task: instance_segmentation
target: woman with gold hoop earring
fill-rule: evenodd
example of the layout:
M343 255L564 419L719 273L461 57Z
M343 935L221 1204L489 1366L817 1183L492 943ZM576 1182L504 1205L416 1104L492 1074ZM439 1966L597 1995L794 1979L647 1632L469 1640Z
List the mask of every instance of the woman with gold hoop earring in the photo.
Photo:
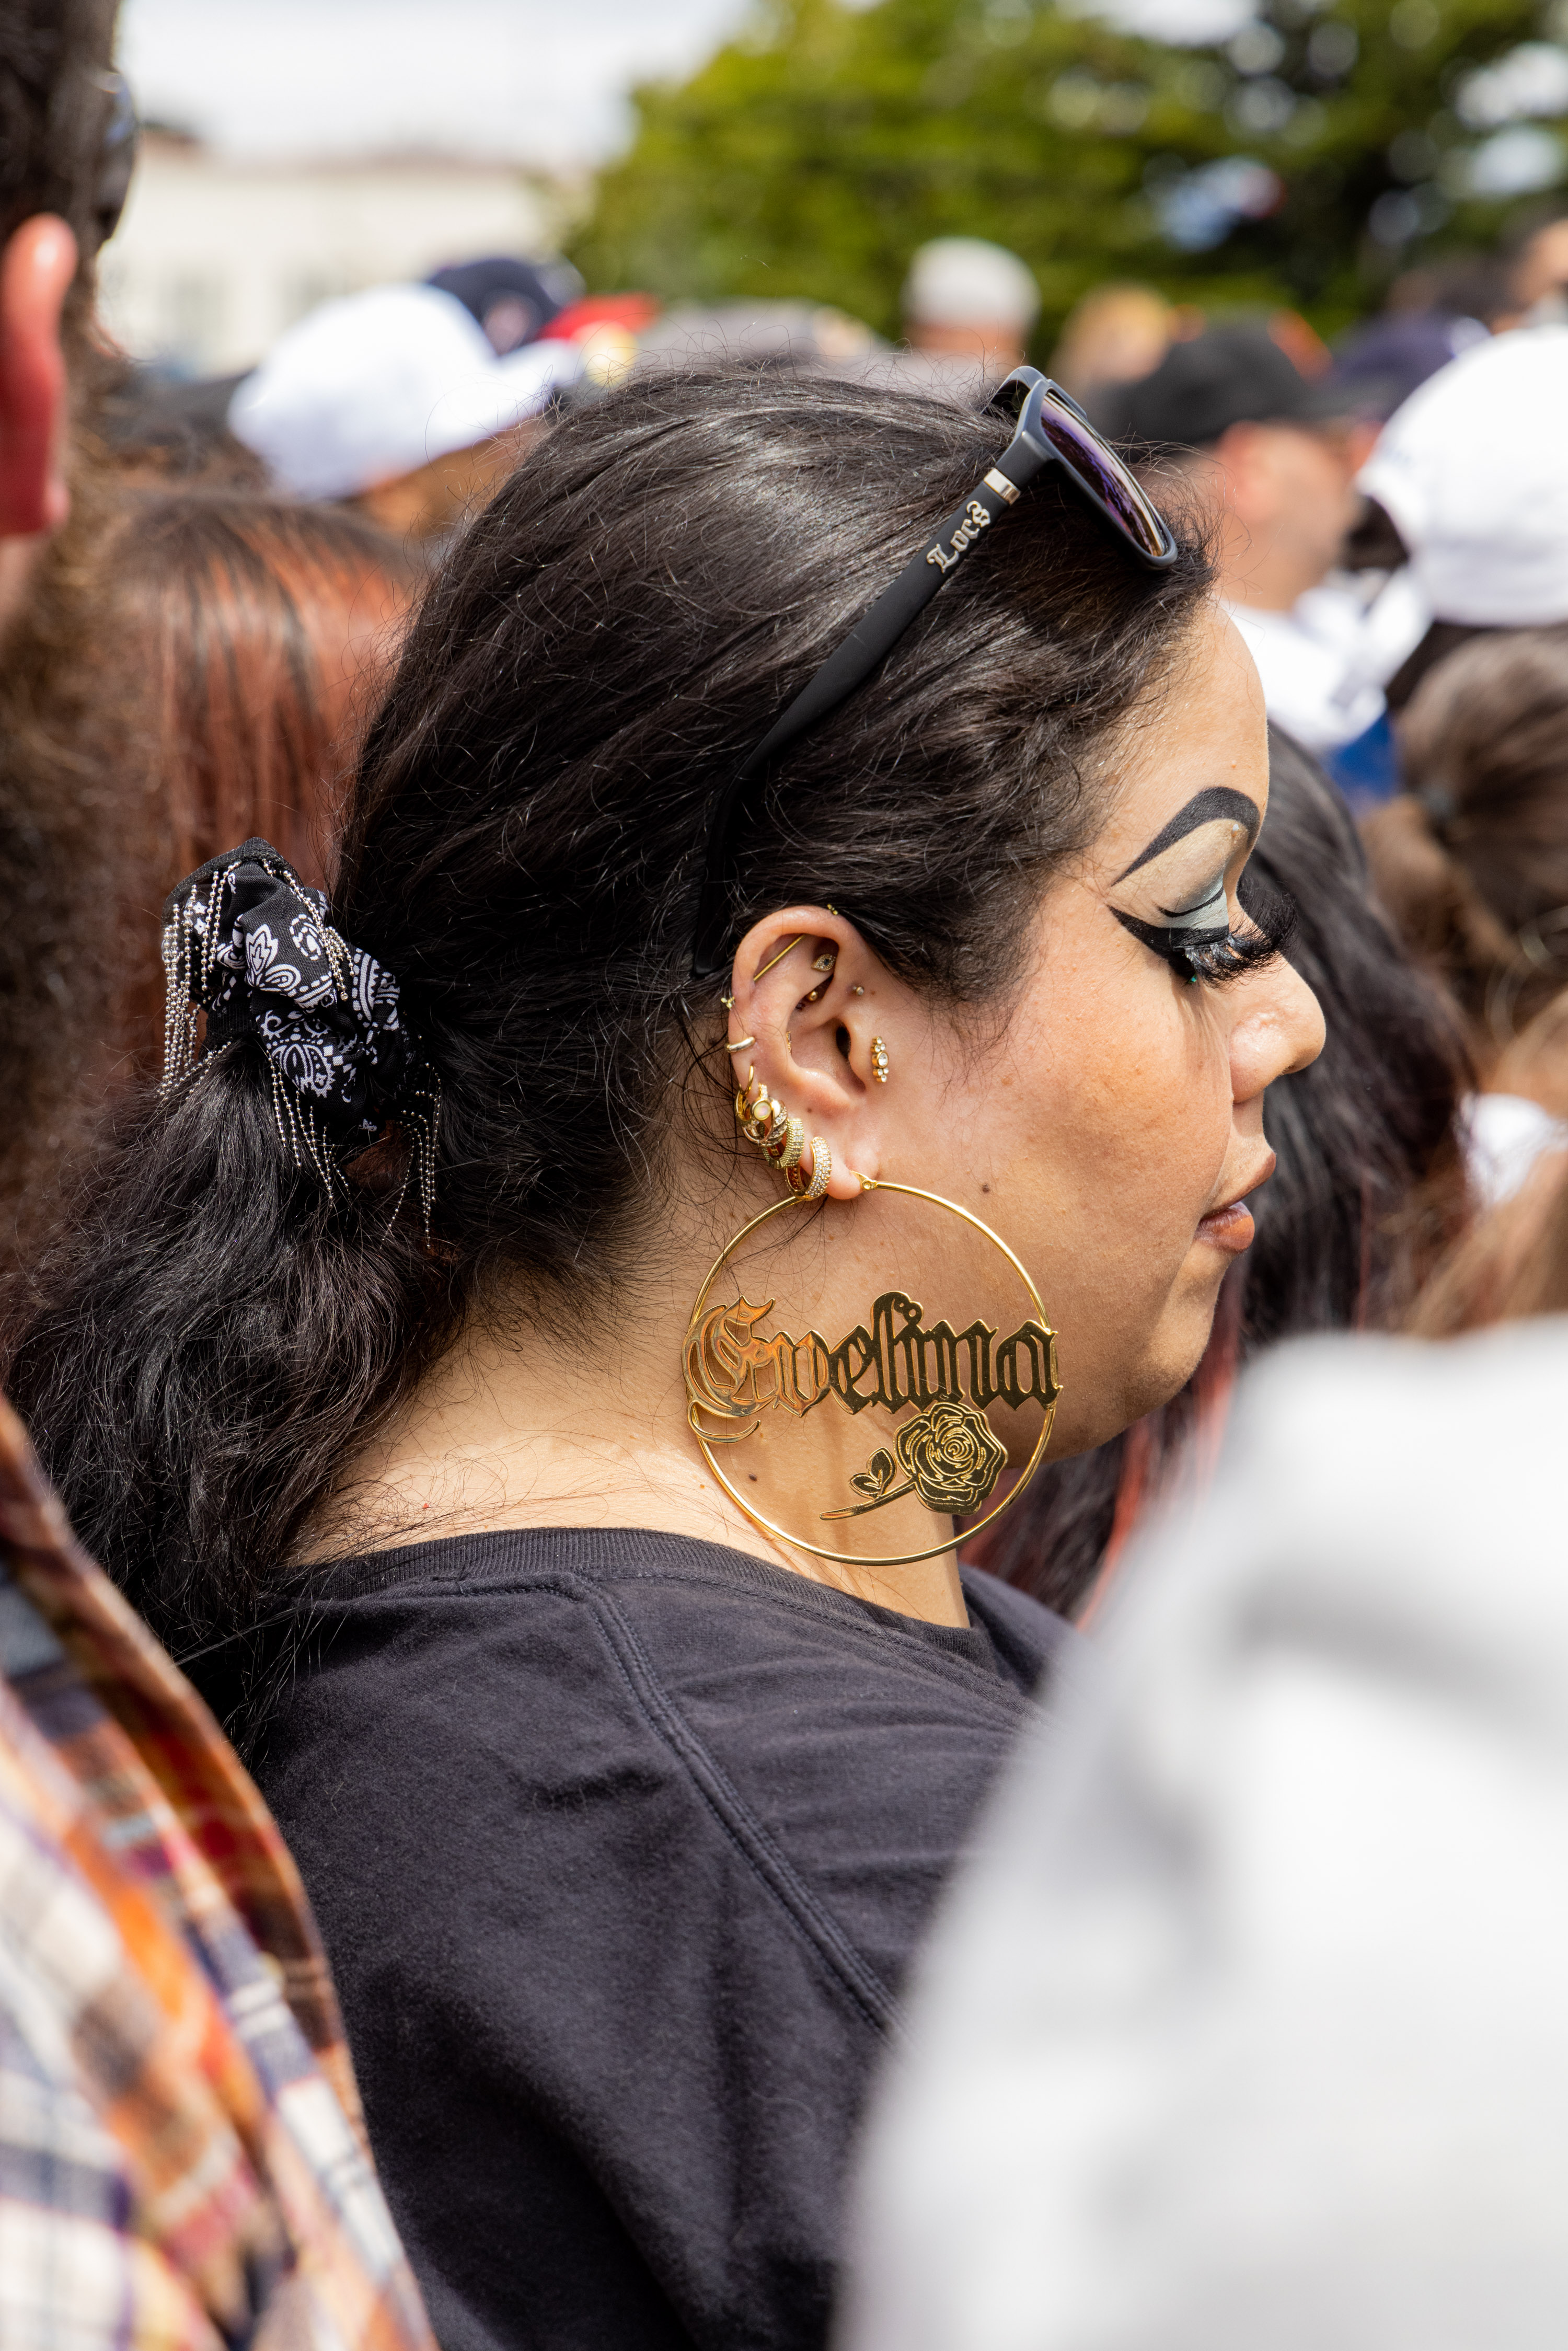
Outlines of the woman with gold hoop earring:
M214 862L171 901L169 1078L102 1172L89 1225L57 1256L14 1387L78 1526L242 1737L298 1860L333 1963L381 2175L447 2351L749 2344L819 2351L829 2325L847 2155L918 1936L1061 1635L1046 1613L956 1564L956 1521L994 1511L1042 1453L1092 1445L1175 1390L1202 1350L1221 1275L1251 1230L1244 1196L1268 1175L1264 1089L1318 1049L1316 1007L1236 895L1268 797L1261 700L1192 532L1166 520L1063 394L1023 370L983 413L825 379L653 376L561 421L458 545L431 587L363 755L329 910L261 842Z

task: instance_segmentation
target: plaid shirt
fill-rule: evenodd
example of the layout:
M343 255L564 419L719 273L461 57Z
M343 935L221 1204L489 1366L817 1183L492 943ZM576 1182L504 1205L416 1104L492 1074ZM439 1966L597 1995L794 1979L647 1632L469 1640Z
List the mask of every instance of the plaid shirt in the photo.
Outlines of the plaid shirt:
M373 2174L329 1971L294 1865L257 1792L197 1696L116 1592L76 1546L14 1416L0 1400L0 2351L216 2351L240 2344L269 2351L434 2351L422 2305Z

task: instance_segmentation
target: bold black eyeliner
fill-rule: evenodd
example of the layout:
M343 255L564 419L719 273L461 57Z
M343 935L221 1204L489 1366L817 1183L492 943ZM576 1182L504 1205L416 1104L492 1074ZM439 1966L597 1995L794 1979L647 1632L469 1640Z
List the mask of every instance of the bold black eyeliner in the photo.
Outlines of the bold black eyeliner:
M1215 927L1201 929L1151 925L1113 905L1109 910L1119 923L1132 935L1186 976L1188 968L1186 958L1189 951L1218 944L1229 936L1229 920Z

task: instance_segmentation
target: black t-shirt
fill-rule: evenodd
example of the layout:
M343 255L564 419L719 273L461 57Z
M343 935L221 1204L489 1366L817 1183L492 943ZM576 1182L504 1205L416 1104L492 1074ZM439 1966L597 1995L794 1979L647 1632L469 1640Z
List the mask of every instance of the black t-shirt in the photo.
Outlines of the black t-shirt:
M848 2149L881 2043L898 2030L897 1989L934 1899L1064 1626L1034 1603L982 1575L965 1575L970 1629L926 1625L718 1546L648 1531L551 1530L454 1538L339 1564L318 1587L312 1637L269 1729L256 1773L301 1868L336 1975L382 2179L445 2351L809 2350L826 2335Z

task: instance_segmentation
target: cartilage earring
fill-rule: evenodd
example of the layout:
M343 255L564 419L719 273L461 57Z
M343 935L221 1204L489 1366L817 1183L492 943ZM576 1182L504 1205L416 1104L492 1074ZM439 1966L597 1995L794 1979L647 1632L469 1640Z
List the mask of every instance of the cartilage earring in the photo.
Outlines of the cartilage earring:
M818 1003L825 992L836 967L837 950L821 952L813 961L811 970L827 976L812 987L804 999L805 1004Z
M880 1084L886 1085L889 1078L889 1061L885 1044L880 1037L873 1037L871 1045L871 1059L872 1071L874 1081Z
M787 1178L791 1191L803 1202L814 1202L826 1196L831 1173L831 1155L828 1145L821 1136L810 1138L811 1174L809 1185L805 1182L803 1169L798 1166Z
M758 1148L765 1150L783 1126L785 1116L781 1103L768 1095L766 1083L748 1079L747 1088L736 1092L734 1106L736 1121L746 1139ZM748 1098L754 1084L756 1100Z
M804 1151L805 1133L802 1119L789 1113L786 1118L782 1135L776 1134L764 1146L765 1154L783 1171L787 1173L799 1165Z

